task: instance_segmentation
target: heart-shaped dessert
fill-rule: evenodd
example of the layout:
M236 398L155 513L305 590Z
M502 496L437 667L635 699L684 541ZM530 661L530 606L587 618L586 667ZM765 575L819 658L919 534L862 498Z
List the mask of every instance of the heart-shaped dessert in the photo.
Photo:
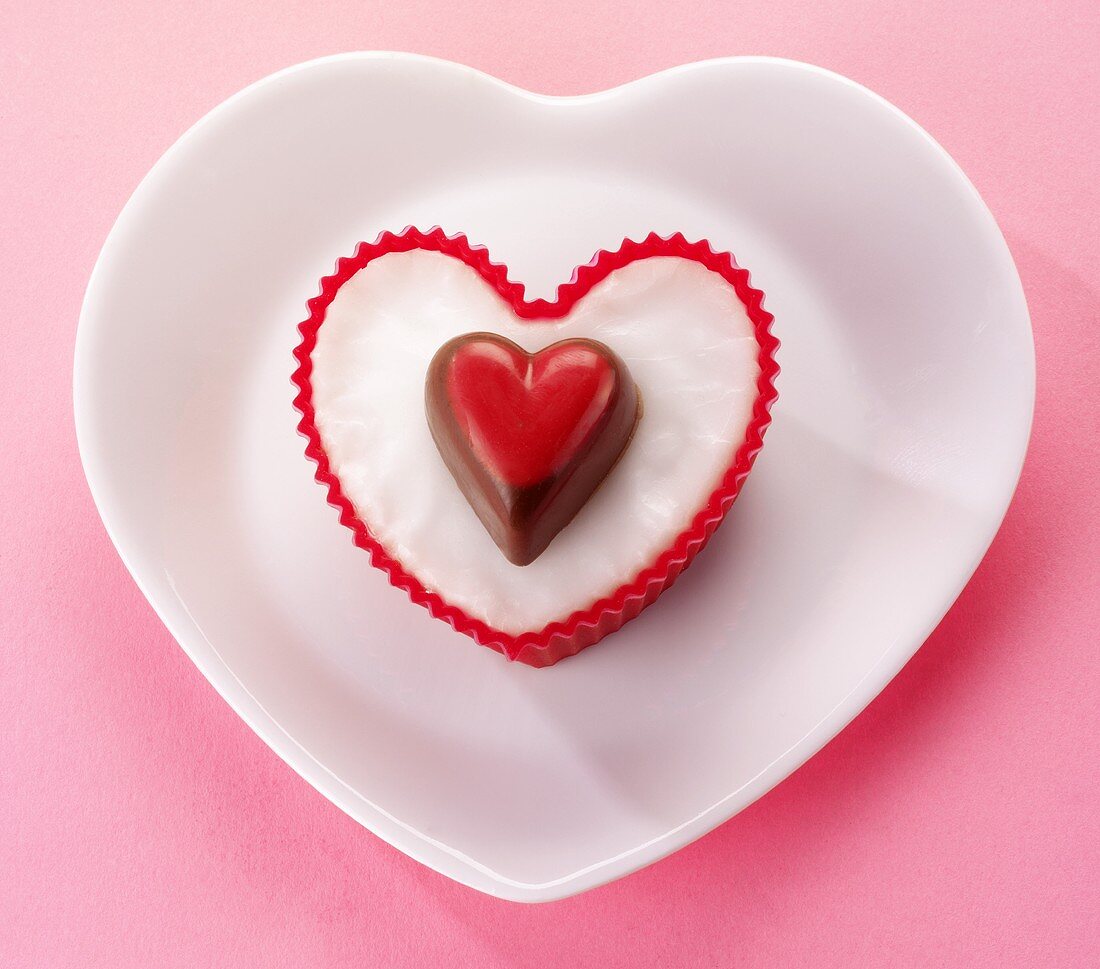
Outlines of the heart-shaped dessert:
M678 235L626 242L615 252L602 251L559 289L556 300L526 300L523 287L463 236L409 229L363 244L324 281L300 330L295 402L318 477L362 548L412 600L481 643L532 666L547 666L614 632L667 589L711 536L736 497L762 443L774 392L776 342L759 292L729 254Z
M561 529L569 523L615 465L631 437L640 412L637 390L624 363L606 346L594 340L569 339L531 355L511 341L489 333L473 333L451 339L433 358L426 381L426 412L431 433L452 475L501 551L514 565L527 565L540 555Z

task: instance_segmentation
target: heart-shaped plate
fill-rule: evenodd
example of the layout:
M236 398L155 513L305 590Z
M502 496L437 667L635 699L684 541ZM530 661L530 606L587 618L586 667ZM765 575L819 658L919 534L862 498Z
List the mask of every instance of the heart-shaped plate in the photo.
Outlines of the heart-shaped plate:
M286 70L229 99L179 140L143 181L112 230L90 282L78 333L74 395L80 448L92 491L111 536L145 595L202 672L260 736L317 789L376 833L433 868L485 892L528 902L560 898L626 874L700 836L768 790L829 740L888 682L938 622L984 554L1011 498L1026 447L1034 395L1033 341L1018 275L993 219L966 177L925 132L883 100L839 76L795 62L743 57L685 66L594 96L560 99L533 95L454 64L403 55L351 53ZM654 607L596 648L546 671L501 662L407 602L351 543L322 500L302 451L288 383L303 298L358 241L408 224L462 226L542 297L591 253L655 231L708 239L750 266L784 338L782 390L765 447L736 507L690 571Z

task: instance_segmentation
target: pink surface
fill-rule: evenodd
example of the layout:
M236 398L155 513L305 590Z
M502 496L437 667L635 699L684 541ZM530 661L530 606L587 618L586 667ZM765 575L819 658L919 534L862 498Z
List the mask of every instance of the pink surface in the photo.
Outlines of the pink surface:
M884 4L871 0L662 3L452 0L287 2L0 3L0 317L1 477L0 494L0 967L401 966L1083 966L1100 964L1097 639L1100 632L1100 505L1095 498L1100 420L1097 254L1100 250L1100 6L1093 1ZM890 98L930 130L967 170L1000 221L1018 262L1033 315L1039 364L1036 428L1019 492L989 556L938 631L883 695L816 759L739 817L672 858L614 885L552 906L522 907L481 896L422 868L364 831L301 781L240 722L176 647L123 569L99 522L80 473L69 409L73 334L85 282L111 222L144 172L189 123L246 83L295 61L353 48L402 48L464 61L524 86L557 94L595 90L691 59L735 53L770 53L803 59L846 73Z

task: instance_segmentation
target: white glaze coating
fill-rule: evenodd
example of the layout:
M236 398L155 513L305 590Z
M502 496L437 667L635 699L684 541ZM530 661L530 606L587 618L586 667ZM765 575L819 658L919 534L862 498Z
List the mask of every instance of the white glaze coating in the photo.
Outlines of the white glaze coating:
M693 261L664 256L632 263L595 286L563 321L522 322L475 270L450 257L422 250L381 256L345 283L329 306L313 354L313 396L316 426L343 491L378 541L429 589L494 627L512 634L537 630L609 594L655 560L705 503L742 441L756 393L757 346L746 311L728 282ZM451 478L431 439L424 413L424 376L434 352L450 337L477 330L499 333L533 352L570 335L602 340L624 359L641 391L645 411L629 448L604 484L535 562L523 568L512 565L500 553Z

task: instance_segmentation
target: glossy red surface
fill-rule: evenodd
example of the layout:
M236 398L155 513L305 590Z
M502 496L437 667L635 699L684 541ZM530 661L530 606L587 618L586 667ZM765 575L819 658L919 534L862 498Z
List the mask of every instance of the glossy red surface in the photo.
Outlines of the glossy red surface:
M462 344L452 355L446 376L447 398L461 432L478 459L497 480L513 489L533 485L554 476L584 455L607 422L619 383L617 367L610 357L590 341L563 341L531 355L509 341L482 338Z

